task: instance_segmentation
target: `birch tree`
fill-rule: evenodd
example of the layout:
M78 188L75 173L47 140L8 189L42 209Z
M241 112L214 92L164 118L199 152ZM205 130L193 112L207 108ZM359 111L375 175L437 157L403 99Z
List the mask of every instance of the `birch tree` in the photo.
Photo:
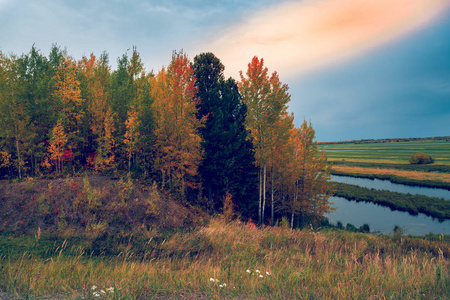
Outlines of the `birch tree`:
M264 67L264 60L260 59L255 56L248 65L248 68L245 76L240 72L241 81L239 83L239 90L242 96L243 102L247 105L248 109L246 120L246 125L251 133L251 139L254 145L256 161L259 168L259 194L258 213L260 225L264 222L265 214L266 199L267 169L273 165L273 161L274 153L281 142L280 137L285 138L285 134L281 132L282 127L276 127L284 123L280 121L287 115L287 104L290 100L290 96L288 93L288 86L281 83L276 72L269 76L267 67Z
M290 198L288 205L291 216L291 229L294 224L294 216L298 215L301 217L305 216L314 221L320 220L324 214L333 210L329 203L330 191L330 186L329 182L331 178L330 171L331 166L327 164L327 157L323 151L319 153L317 142L315 139L315 131L311 124L304 121L300 127L292 131L292 138L294 146L293 164L295 180L294 196Z

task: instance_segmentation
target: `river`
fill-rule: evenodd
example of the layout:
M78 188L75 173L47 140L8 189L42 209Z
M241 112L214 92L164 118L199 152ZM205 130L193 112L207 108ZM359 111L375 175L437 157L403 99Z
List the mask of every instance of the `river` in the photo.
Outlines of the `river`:
M415 216L409 214L405 212L389 210L390 208L377 205L371 203L351 201L340 197L331 197L329 202L334 202L333 207L338 207L337 211L324 215L329 219L330 223L335 224L340 220L345 227L347 223L355 225L358 228L364 224L368 224L372 232L378 232L384 234L392 233L394 226L397 225L405 229L405 234L419 235L423 235L431 232L437 234L450 234L450 220L446 220L442 222L422 214Z
M351 184L363 187L396 192L402 193L406 193L422 195L433 197L443 198L450 201L450 190L439 188L434 188L415 186L406 185L393 183L387 180L373 179L361 178L345 176L333 175L332 181L343 183Z
M406 234L419 235L426 234L430 232L438 234L450 234L450 220L446 220L442 222L422 214L414 216L406 212L394 211L387 207L380 206L372 203L350 201L344 198L338 197L331 197L330 201L335 203L332 207L339 207L336 211L326 215L330 222L336 224L339 220L345 227L347 223L352 224L359 228L362 224L369 224L371 231L387 234L391 233L395 225L397 225L404 228ZM363 187L397 192L423 195L442 198L450 201L450 191L444 189L413 186L398 184L385 180L360 178L344 176L333 175L332 181L351 184Z

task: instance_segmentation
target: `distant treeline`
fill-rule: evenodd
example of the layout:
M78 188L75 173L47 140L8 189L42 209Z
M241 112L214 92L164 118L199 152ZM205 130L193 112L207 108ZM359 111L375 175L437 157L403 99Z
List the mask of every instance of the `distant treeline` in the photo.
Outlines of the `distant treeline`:
M422 141L450 141L450 136L436 136L438 137L434 137L412 138L398 138L376 139L370 139L352 140L338 141L334 141L318 142L318 144L361 144L382 143L401 142Z

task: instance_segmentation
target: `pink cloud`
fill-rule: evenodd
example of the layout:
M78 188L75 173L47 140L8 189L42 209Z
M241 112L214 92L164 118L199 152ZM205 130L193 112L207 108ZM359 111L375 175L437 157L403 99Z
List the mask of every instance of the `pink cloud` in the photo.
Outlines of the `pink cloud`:
M252 57L256 55L265 59L266 64L271 71L276 70L283 76L300 75L355 56L403 36L421 27L441 14L450 3L449 0L325 0L313 1L309 0L296 3L285 3L275 7L271 7L218 34L219 38L202 46L202 51L211 51L220 58L226 67L226 74L237 79L239 70L245 70Z

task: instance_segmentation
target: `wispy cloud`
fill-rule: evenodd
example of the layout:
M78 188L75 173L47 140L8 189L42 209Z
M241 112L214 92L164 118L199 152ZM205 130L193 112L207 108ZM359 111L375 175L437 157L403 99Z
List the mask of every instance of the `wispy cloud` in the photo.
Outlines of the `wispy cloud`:
M290 2L272 7L236 24L218 35L218 38L201 47L215 53L226 65L228 74L237 77L238 71L244 69L254 55L264 58L268 64L281 73L289 75L300 74L356 55L392 40L421 26L444 10L445 6L449 4L449 0L379 0L375 1L357 0L322 0L310 1Z

